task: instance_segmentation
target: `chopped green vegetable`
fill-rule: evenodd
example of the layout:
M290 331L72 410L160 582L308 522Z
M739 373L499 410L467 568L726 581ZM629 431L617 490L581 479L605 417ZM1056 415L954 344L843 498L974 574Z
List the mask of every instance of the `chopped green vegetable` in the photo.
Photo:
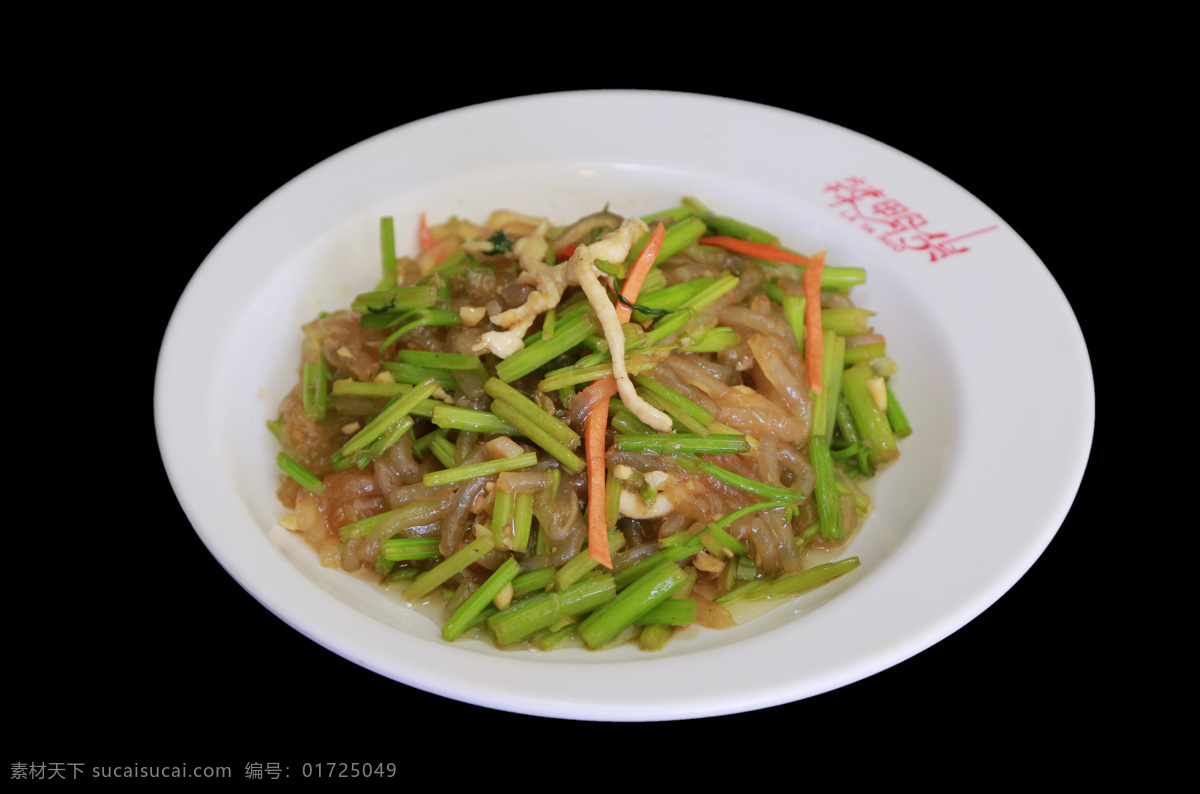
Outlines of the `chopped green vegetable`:
M513 250L513 241L508 238L502 229L498 229L487 239L492 246L490 253L494 255L509 252Z
M324 483L297 461L281 451L277 456L276 461L279 468L286 474L307 490L317 495L323 494L325 487Z
M432 233L421 214L415 258L397 259L393 218L379 220L380 282L341 312L305 327L299 383L267 426L283 446L276 465L302 488L325 497L318 506L338 530L338 552L385 583L401 583L405 599L445 598L443 639L490 638L500 645L550 649L568 643L594 649L634 639L644 651L660 651L714 601L787 598L856 569L858 557L804 568L811 555L842 543L871 511L871 501L856 479L872 475L898 455L897 441L913 431L888 382L899 370L871 325L874 314L843 297L866 278L862 268L823 266L824 254L798 255L770 231L715 212L696 198L684 197L680 205L644 217L654 231L627 245L643 228L627 219L605 209L547 233L534 215L489 222L490 230L453 218ZM780 351L785 365L811 384L808 403L799 402L778 367L761 360L756 334L800 348ZM576 287L576 263L591 261L610 293ZM661 518L620 513L626 492ZM532 311L515 324L491 319L523 302ZM295 504L302 524L313 499L302 492ZM632 381L613 384L615 354ZM511 346L481 334L512 331ZM792 425L777 413L780 406L796 416Z
M504 458L480 463L461 466L423 475L423 481L426 486L434 486L447 485L475 478L494 475L504 471L513 471L532 466L537 463L537 455L533 451L510 458Z

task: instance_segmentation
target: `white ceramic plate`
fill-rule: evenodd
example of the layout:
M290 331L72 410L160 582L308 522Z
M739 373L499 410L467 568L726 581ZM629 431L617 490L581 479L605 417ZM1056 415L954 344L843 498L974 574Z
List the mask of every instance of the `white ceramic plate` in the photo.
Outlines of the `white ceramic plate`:
M257 599L298 630L346 658L395 680L461 701L522 713L583 719L656 720L735 713L805 698L869 676L934 645L987 608L1026 571L1050 541L1069 509L1086 466L1094 420L1092 376L1081 332L1061 291L1031 249L986 206L934 170L874 140L803 115L733 100L693 95L616 91L555 94L500 101L427 118L369 139L315 166L278 190L234 227L201 266L182 297L164 339L156 381L155 418L166 471L192 524L217 559ZM892 380L917 432L901 444L902 460L875 481L876 513L847 552L863 560L856 572L733 631L687 630L656 655L629 646L607 651L502 652L481 641L443 642L435 622L372 583L320 566L304 544L278 527L276 441L263 427L296 377L301 325L322 310L342 308L377 279L377 223L383 214L398 218L398 251L414 250L416 216L484 218L493 208L508 207L566 222L609 203L620 215L640 214L675 205L682 195L696 195L716 210L773 230L796 250L827 250L829 264L866 267L869 282L855 291L856 302L872 309L902 372ZM641 118L638 126L588 126L577 119ZM714 687L714 670L748 672Z

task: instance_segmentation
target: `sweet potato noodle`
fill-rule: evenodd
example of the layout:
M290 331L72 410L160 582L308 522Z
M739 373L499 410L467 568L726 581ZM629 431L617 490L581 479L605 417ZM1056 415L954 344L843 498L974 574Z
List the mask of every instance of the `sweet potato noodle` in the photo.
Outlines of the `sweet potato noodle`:
M381 220L381 281L346 308L304 325L299 381L269 425L281 442L279 499L292 512L281 523L304 537L325 564L376 577L414 602L443 599L445 639L473 636L507 647L606 647L635 638L646 650L658 650L677 631L692 624L720 628L854 569L859 560L841 553L872 508L858 482L891 463L910 428L888 383L897 370L867 310L855 307L848 293L866 278L862 270L790 251L772 233L716 213L689 197L680 206L645 218L625 218L606 209L564 226L511 211L495 211L482 226L456 217L432 227L419 220L420 251L396 257L391 218ZM586 435L583 424L592 416L605 425Z

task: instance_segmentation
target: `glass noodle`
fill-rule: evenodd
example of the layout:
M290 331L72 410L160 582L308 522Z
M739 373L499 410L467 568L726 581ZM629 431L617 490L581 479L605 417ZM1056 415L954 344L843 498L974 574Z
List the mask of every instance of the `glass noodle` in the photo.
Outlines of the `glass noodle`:
M891 464L910 428L888 380L897 370L868 310L854 306L849 293L867 278L862 269L789 249L775 234L717 213L687 197L676 207L638 219L603 210L558 227L541 217L499 209L480 225L457 217L433 226L417 218L419 250L396 255L393 218L380 220L380 281L345 308L303 326L300 379L269 426L281 442L279 499L292 511L283 524L303 536L327 565L377 578L412 602L440 600L447 641L471 636L506 647L604 647L632 640L651 652L691 625L720 629L855 569L859 559L843 553L873 507L858 482Z

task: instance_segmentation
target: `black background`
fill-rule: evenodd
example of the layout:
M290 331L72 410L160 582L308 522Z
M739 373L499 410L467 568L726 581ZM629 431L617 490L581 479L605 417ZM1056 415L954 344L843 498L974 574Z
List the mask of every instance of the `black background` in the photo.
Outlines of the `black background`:
M1105 735L1120 701L1114 695L1112 595L1101 573L1118 531L1104 464L1112 459L1104 432L1108 309L1096 270L1109 243L1093 212L1125 175L1098 115L1096 86L1082 90L1071 67L1029 44L1015 66L1012 50L949 46L864 48L843 42L766 59L731 51L710 64L691 52L649 64L620 60L590 70L496 56L482 61L460 46L415 56L401 48L383 65L314 49L273 59L238 57L218 46L123 59L102 77L84 75L85 103L72 115L90 131L82 157L95 169L74 202L94 226L75 255L113 295L102 336L122 340L119 360L101 355L88 377L123 415L119 427L97 422L93 444L70 464L85 471L84 506L68 523L26 522L19 557L31 556L29 536L50 532L64 540L48 558L22 562L20 609L9 611L20 632L11 719L22 727L11 760L104 763L291 763L326 761L415 762L408 742L418 736L433 754L489 747L522 747L532 737L561 748L605 747L618 755L705 735L727 742L731 759L746 760L747 743L769 737L780 762L889 748L933 769L946 752L1040 753L1059 736ZM550 720L502 713L429 695L371 673L313 643L261 607L210 557L177 504L158 458L151 406L155 360L171 310L194 270L229 228L286 180L355 142L432 113L509 96L581 88L655 88L731 96L794 110L873 136L943 172L994 209L1032 246L1063 288L1084 330L1096 372L1098 427L1092 458L1074 508L1044 555L1006 596L961 630L916 657L858 683L800 702L744 714L677 723L628 725ZM715 759L711 749L681 760L692 776Z

